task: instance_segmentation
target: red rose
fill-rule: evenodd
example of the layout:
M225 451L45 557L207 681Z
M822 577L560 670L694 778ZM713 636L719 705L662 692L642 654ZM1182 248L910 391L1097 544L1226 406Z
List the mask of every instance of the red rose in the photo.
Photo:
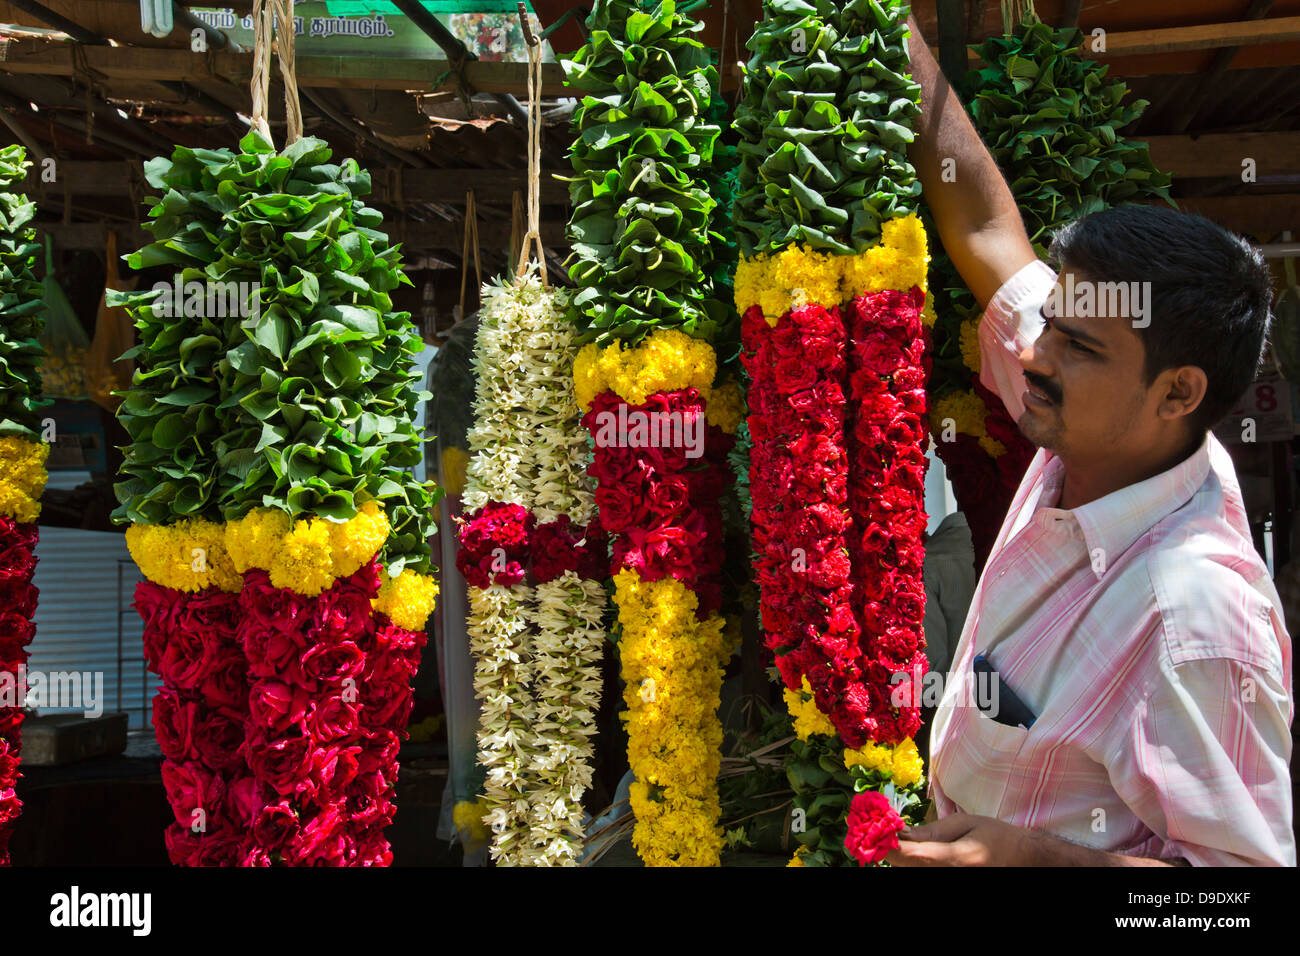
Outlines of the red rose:
M296 837L299 829L299 819L296 812L288 801L281 801L263 806L252 826L253 835L258 844L268 850L277 850Z
M279 794L289 797L310 787L309 775L312 755L311 741L305 737L283 737L267 740L260 730L253 730L246 741L246 757L249 768L259 779L269 785Z
M327 806L318 811L311 819L301 825L285 848L287 861L296 866L341 866L347 862L353 848L348 836L348 824L337 807Z
M906 827L905 822L883 794L875 791L868 791L854 796L848 816L848 833L845 844L846 848L862 866L881 862L890 851L898 847L897 834Z
M350 678L356 680L362 672L365 662L364 656L358 647L350 641L343 641L333 644L318 644L310 648L303 654L301 663L302 673L306 679L328 685L336 685Z
M313 738L319 741L331 741L357 736L360 728L360 710L355 694L346 691L330 691L313 704L307 725Z
M305 719L312 705L312 693L299 684L288 684L271 678L255 682L249 697L249 716L252 726L257 727L260 733L269 737L285 735L291 727L301 724Z
M160 749L167 760L180 761L193 758L195 754L194 729L198 714L198 706L192 699L184 698L172 687L164 686L155 694L152 712L152 721Z
M359 766L359 756L362 750L359 745L345 746L332 744L313 748L310 758L310 776L319 799L333 801L339 797L356 776Z
M224 789L222 776L196 762L179 763L165 760L162 765L162 781L177 823L186 828L197 826L210 828L216 825Z

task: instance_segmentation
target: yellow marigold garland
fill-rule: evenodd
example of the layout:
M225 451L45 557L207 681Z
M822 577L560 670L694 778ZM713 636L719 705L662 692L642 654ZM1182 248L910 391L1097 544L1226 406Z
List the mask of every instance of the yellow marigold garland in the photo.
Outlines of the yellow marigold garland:
M0 515L10 516L17 523L35 522L41 511L40 501L47 479L45 464L49 451L48 445L42 442L33 442L14 436L0 437Z
M268 571L272 585L315 597L339 579L348 577L374 558L389 534L387 517L375 501L369 501L353 518L340 522L318 517L294 521L280 509L256 509L241 519L223 524L188 518L167 526L131 525L126 534L129 552L146 578L161 586L192 593L213 586L232 593L241 590L243 572L254 566ZM388 605L411 621L425 603L432 607L432 595L411 585L409 579L400 592L416 602L409 610L399 609L404 597L390 597Z
M588 409L596 396L605 391L612 391L631 405L641 405L652 394L694 387L709 402L717 365L715 353L709 343L674 329L661 329L650 334L640 345L625 349L619 341L602 349L591 343L580 351L574 363L574 377L577 400L583 410Z
M365 503L353 518L340 522L315 517L291 522L287 514L277 509L256 509L239 520L226 524L226 546L237 572L242 573L253 566L268 571L272 585L315 597L339 579L352 575L375 556L388 536L389 528L386 515L374 500Z
M210 586L235 594L242 586L242 576L235 568L227 551L226 525L199 519L184 519L172 525L164 526L132 524L126 532L126 542L131 556L146 578L157 585L184 592L198 592Z
M716 778L719 771L722 728L717 715L722 679L722 654L726 642L723 617L715 614L702 621L696 620L697 596L673 577L647 583L634 571L626 568L614 577L621 629L621 652L630 764L636 779L629 794L636 819L632 843L647 866L717 866L723 842Z
M894 289L925 288L929 257L923 225L915 213L884 222L881 243L860 254L848 256L814 251L802 246L791 246L775 254L740 258L735 277L735 300L737 308L742 314L755 304L760 305L769 324L774 325L787 310L810 304L826 305L849 301L862 294ZM924 316L927 324L933 325L934 314L927 300Z

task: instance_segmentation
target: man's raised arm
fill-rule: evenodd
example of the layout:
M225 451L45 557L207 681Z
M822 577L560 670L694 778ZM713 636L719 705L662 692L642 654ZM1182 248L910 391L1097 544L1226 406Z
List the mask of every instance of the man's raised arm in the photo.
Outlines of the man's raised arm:
M909 46L913 79L921 85L922 111L909 156L917 171L946 252L983 309L1007 279L1036 259L1011 191L928 48L914 18L910 18Z

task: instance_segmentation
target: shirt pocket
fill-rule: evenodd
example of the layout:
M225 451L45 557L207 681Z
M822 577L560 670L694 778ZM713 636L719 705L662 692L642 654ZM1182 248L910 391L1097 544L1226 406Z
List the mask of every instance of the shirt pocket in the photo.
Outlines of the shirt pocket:
M971 708L962 730L968 735L968 746L976 756L986 755L988 763L999 766L1007 766L1021 753L1029 739L1030 731L1023 727L1006 725L984 715L977 708Z

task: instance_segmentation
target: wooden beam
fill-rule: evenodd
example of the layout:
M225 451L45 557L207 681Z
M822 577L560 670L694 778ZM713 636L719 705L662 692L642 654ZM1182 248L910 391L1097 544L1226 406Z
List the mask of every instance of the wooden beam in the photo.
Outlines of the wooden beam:
M492 203L510 203L515 190L527 193L527 176L525 170L513 169L444 168L439 169L378 167L370 170L373 187L368 200L390 204L436 202L460 204L469 188L474 190L478 201ZM76 196L125 197L130 195L131 165L135 166L142 181L142 164L126 162L58 160L55 169L56 181L48 184L41 179L42 170L34 166L29 172L23 188L31 195L68 192ZM559 170L544 170L541 182L541 202L548 204L566 204L569 197L567 184L553 177ZM158 192L144 183L145 195Z
M123 253L132 251L153 240L149 234L134 224L76 223L38 223L35 227L42 236L48 231L58 248L103 250L109 229L117 233L120 249ZM392 241L402 243L404 257L410 260L427 251L450 251L459 256L463 247L463 222L425 223L404 220L384 222L382 229ZM480 248L487 251L507 249L511 239L511 223L507 220L481 220L479 224ZM543 222L541 232L544 246L563 251L567 246L563 223L555 220Z
M1165 126L1171 133L1181 133L1187 130L1196 116L1206 105L1205 94L1212 89L1227 70L1239 51L1239 46L1220 47L1215 53L1211 65L1199 76L1192 94L1182 99ZM1251 0L1250 5L1240 19L1246 21L1263 19L1272 7L1274 0Z
M1154 136L1147 138L1152 160L1157 167L1173 174L1177 178L1231 177L1239 180L1243 170L1242 161L1247 158L1255 159L1257 176L1300 174L1300 131L1226 134Z
M1178 199L1179 205L1184 211L1198 214L1214 220L1227 229L1265 241L1300 222L1300 194L1256 194L1252 195L1222 196Z
M252 54L221 51L202 54L176 49L136 47L82 47L87 66L108 79L150 80L196 83L221 79L245 88L252 76ZM298 53L296 61L298 84L309 87L427 91L456 88L457 77L447 60L406 59L371 56L335 56ZM76 76L72 44L15 39L9 43L6 59L0 61L0 71L16 75ZM465 63L466 78L479 92L527 94L527 63L474 61ZM543 63L543 87L549 94L561 94L563 73L559 63Z
M1223 23L1107 34L1105 51L1091 52L1092 36L1085 37L1085 50L1097 57L1112 57L1179 52L1300 41L1300 16L1294 16L1251 21Z

